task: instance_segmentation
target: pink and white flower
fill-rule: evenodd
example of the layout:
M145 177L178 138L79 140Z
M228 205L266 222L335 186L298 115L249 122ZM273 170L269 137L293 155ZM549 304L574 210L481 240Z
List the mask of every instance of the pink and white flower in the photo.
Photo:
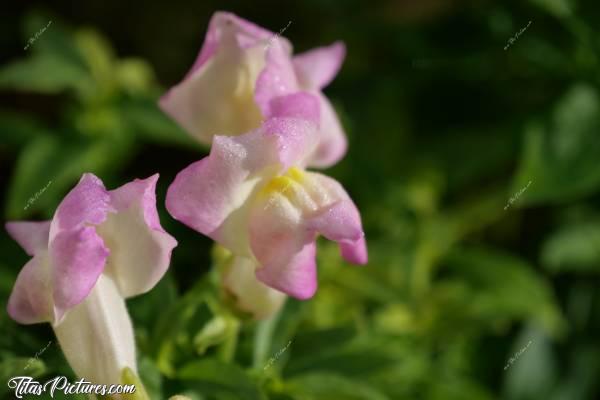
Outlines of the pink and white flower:
M342 255L349 263L364 264L367 260L367 251L359 212L347 193L337 181L319 173L304 170L319 142L319 103L313 94L297 93L279 99L274 103L278 116L270 118L256 130L237 136L215 136L210 155L182 170L168 189L166 206L172 216L192 228L212 238L237 256L249 259L256 268L256 277L266 285L300 299L312 298L317 286L315 253L317 234L339 243Z
M51 323L67 359L77 375L98 384L119 384L122 369L128 367L136 371L135 347L133 330L124 299L147 292L161 279L169 266L171 253L178 242L161 228L156 208L155 187L159 175L142 180L136 180L111 191L106 190L101 180L92 174L84 174L77 186L67 194L58 207L52 220L41 222L10 222L6 224L7 231L32 258L23 268L19 274L8 303L8 313L16 321L23 324L46 322Z
M333 107L321 90L333 80L345 58L345 45L340 41L330 46L318 48L292 57L292 46L287 39L227 12L218 12L213 15L201 50L191 69L180 83L171 88L160 100L160 107L180 124L185 130L202 143L210 144L214 135L238 135L259 127L264 119L273 116L272 103L277 97L293 94L299 91L308 91L317 96L321 110L319 124L321 133L318 145L308 157L307 165L315 167L326 167L334 164L342 158L346 151L347 143L345 134Z

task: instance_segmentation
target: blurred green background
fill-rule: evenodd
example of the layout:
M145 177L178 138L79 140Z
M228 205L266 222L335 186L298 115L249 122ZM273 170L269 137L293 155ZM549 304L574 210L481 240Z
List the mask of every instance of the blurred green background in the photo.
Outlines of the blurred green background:
M184 392L193 399L366 400L407 399L514 399L575 400L600 398L600 278L600 5L590 0L468 1L451 0L359 1L312 0L295 3L268 1L93 1L15 2L3 6L0 25L0 202L4 219L47 219L84 171L98 174L109 188L159 172L158 201L162 225L179 240L168 275L153 291L129 302L139 348L140 374L154 400ZM345 160L326 172L341 181L361 209L370 251L370 264L359 269L345 264L332 244L319 242L319 291L312 301L288 301L279 318L257 324L234 315L220 299L210 241L171 219L164 209L165 190L178 171L207 153L155 107L156 99L187 72L201 46L210 16L217 10L228 10L278 33L284 27L297 52L343 39L349 52L341 73L325 91L340 113L351 144ZM60 374L72 376L48 325L18 326L2 311L0 315L0 380L26 374L43 380ZM0 306L4 309L16 275L29 257L2 231L0 235ZM6 384L1 383L0 398L10 398Z

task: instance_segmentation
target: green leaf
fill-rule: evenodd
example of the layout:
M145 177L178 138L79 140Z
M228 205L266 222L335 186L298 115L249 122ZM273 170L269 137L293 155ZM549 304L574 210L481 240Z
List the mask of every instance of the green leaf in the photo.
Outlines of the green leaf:
M205 359L189 363L182 367L178 373L177 378L184 381L185 387L194 388L203 394L216 396L223 395L242 400L256 400L265 398L255 383L247 373L238 366L221 362L214 359Z
M139 378L142 381L150 399L160 399L164 398L163 391L162 392L163 379L158 369L154 363L149 358L144 356L138 363Z
M202 330L205 325L215 317L217 313L211 308L209 296L205 280L199 283L165 311L161 315L155 328L150 342L156 359L158 368L167 376L174 376L179 365L187 363L196 358L197 351L194 341L196 334Z
M19 157L11 180L6 207L6 214L8 219L20 219L36 211L42 211L46 217L50 217L64 195L80 178L83 173L88 172L94 173L100 176L117 168L128 159L131 144L125 140L118 141L113 138L103 138L99 140L92 140L68 139L64 141L57 136L45 136L36 137L24 148Z
M551 14L557 17L569 17L572 13L573 5L573 1L565 0L530 0L530 2L536 5L545 10Z
M74 36L75 43L85 62L97 87L97 93L90 93L95 97L110 96L117 88L116 64L114 52L110 44L101 34L94 30L90 29L83 29L76 32Z
M155 80L154 72L149 63L142 59L134 58L129 58L119 61L116 67L116 77L120 87L130 94L135 94L146 93L151 87Z
M284 392L291 395L297 399L316 399L339 400L389 400L387 396L365 382L352 379L337 374L329 373L315 373L311 374L305 374L296 377L290 380L285 383Z
M522 160L512 186L511 195L520 192L531 180L531 185L519 198L517 202L526 205L546 203L559 203L588 195L597 191L600 186L600 141L597 134L600 129L600 100L596 91L588 86L580 85L572 88L559 103L549 119L533 123L527 126Z
M185 148L201 150L202 146L181 129L173 120L162 112L158 107L156 103L156 99L139 98L132 100L124 101L120 107L123 119L132 125L134 131L142 140L146 140L150 142L165 145L176 145Z
M438 379L432 379L432 383L427 389L427 395L424 397L430 400L462 400L466 399L473 400L490 400L495 399L484 387L472 379L459 377L459 378L450 380Z
M137 344L144 352L153 353L155 344L152 337L158 324L157 315L163 315L167 314L171 306L175 304L177 300L177 291L172 272L168 272L151 291L140 296L128 300L128 308L134 324L136 328Z
M446 258L444 265L456 276L442 280L433 294L438 301L445 304L445 308L449 308L448 299L443 296L450 287L461 290L450 292L454 294L449 298L462 304L456 310L488 324L505 324L511 321L521 319L535 321L550 333L558 335L563 332L565 323L559 309L554 296L548 283L534 271L530 265L514 256L493 250L481 248L455 248ZM457 286L450 286L451 282Z
M544 243L541 252L541 258L543 265L553 272L566 271L595 272L600 272L600 222L596 221L588 221L565 227L552 234Z
M321 330L299 334L293 339L291 344L285 351L284 356L289 358L283 372L286 377L294 376L312 371L325 371L350 376L357 376L373 374L393 364L397 361L387 353L385 348L366 342L356 341L356 335L351 329L343 328L333 328L335 329Z
M505 373L506 377L504 390L506 399L543 398L549 396L554 392L553 386L557 379L557 361L554 355L551 341L544 332L533 327L528 327L521 332L513 348L507 356L507 363Z
M25 60L13 62L0 69L0 89L12 89L22 91L29 91L48 94L53 94L61 92L68 89L82 89L86 84L89 79L88 73L78 65L73 63L59 56L52 54L42 54L38 53L32 57Z
M30 115L25 115L8 112L0 112L0 137L2 137L2 143L0 143L0 148L5 146L9 148L21 146L39 135L48 134L48 132L40 123L36 121L34 117Z
M7 387L6 382L13 377L22 376L30 376L34 378L44 375L47 370L45 363L40 359L16 357L11 356L0 353L3 359L0 362L0 381L6 384L0 385L0 397L5 398L3 395L13 391Z

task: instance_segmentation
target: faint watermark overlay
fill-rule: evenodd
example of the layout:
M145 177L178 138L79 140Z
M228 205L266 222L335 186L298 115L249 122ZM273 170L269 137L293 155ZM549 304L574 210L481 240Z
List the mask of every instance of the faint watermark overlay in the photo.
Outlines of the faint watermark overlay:
M8 387L14 390L15 398L22 399L24 395L29 395L40 396L47 392L52 399L57 392L61 392L65 395L83 394L98 395L133 394L136 390L135 385L115 385L93 384L89 381L85 381L83 378L71 384L65 376L58 376L42 384L31 377L27 376L12 377L8 382Z
M41 35L50 25L52 22L53 21L49 21L49 22L46 27L45 27L37 32L36 33L33 38L29 38L28 44L24 47L24 50L27 50L31 44L33 44Z
M264 370L268 369L287 349L292 342L291 339L286 346L287 347L285 347L277 352L275 356L270 358L268 364L262 369Z
M505 51L513 44L524 31L528 28L532 21L529 21L528 25L520 30L514 37L510 38L508 42L509 42L504 48Z
M529 346L532 342L531 339L526 346L519 351L520 352L515 353L515 357L511 357L509 360L509 362L504 368L504 370L507 370L519 357Z
M269 40L267 44L264 49L266 51L267 51L276 39L281 36L282 33L291 25L292 21L290 20L287 25L283 28L277 33L272 37Z
M24 210L27 210L31 204L33 204L42 193L49 187L52 182L53 181L49 181L49 182L44 188L37 192L36 193L35 195L28 200L27 204L24 208Z
M510 198L508 203L504 208L505 212L509 207L509 206L517 200L521 195L529 186L531 183L531 181L529 181L526 187L522 188L519 192L512 197Z
M47 345L42 349L36 353L34 357L29 359L24 369L25 370L27 370L35 360L37 360L41 354L43 354L48 347L49 347L52 342L53 341L49 341Z

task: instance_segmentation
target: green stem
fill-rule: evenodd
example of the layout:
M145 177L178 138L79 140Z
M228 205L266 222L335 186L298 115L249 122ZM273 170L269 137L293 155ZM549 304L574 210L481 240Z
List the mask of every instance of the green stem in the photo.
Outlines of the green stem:
M259 369L263 367L266 361L270 347L271 341L276 324L279 317L279 311L267 319L260 321L257 326L254 339L253 367Z
M218 352L219 359L225 362L229 362L233 360L236 350L237 346L240 327L240 323L238 319L230 315L227 319L229 333L226 340L220 346Z

